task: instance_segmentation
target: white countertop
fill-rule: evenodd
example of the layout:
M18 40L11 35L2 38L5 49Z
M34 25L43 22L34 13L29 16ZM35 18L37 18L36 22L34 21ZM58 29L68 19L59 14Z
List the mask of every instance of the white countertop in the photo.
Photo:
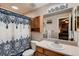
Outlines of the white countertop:
M70 45L62 44L61 44L63 48L61 49L57 49L50 47L50 44L54 42L52 42L47 40L41 40L43 41L38 42L40 41L30 41L32 42L36 44L36 45L46 49L50 49L49 50L58 52L68 55L75 56L79 56L79 47Z

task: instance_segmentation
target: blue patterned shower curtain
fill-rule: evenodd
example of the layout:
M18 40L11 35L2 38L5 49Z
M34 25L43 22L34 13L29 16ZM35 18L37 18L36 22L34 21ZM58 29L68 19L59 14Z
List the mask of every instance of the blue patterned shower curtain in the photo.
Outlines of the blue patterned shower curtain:
M10 56L17 55L22 52L30 48L30 18L25 16L14 13L10 11L8 11L4 9L0 8L0 56Z

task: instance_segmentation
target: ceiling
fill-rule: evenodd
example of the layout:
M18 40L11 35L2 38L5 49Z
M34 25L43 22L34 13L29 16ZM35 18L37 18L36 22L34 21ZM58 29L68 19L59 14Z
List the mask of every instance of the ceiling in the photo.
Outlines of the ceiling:
M24 15L29 12L36 9L41 7L49 3L0 3L0 8L3 8L17 13ZM12 6L15 6L19 8L17 9L13 9Z

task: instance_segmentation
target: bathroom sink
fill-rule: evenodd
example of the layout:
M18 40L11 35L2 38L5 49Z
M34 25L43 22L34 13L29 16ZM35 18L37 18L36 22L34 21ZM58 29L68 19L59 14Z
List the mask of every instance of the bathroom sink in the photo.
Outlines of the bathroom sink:
M44 45L51 49L62 50L64 49L64 46L60 43L57 41L53 42L45 40L41 41L39 45L42 44L40 45Z
M58 43L60 44L57 44L53 42L54 43L48 44L49 46L49 48L60 50L64 49L62 44Z

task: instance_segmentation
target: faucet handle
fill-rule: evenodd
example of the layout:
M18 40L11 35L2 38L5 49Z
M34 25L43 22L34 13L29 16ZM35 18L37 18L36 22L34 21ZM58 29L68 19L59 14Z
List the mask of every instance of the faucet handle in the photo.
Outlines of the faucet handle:
M60 42L56 41L53 43L60 44L58 43Z

